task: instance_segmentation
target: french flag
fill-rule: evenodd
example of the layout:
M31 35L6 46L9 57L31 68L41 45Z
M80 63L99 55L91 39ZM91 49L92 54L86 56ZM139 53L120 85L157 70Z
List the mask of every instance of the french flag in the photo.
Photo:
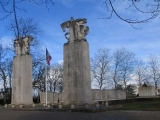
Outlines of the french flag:
M50 65L50 61L52 58L47 49L46 47L46 61L48 65Z

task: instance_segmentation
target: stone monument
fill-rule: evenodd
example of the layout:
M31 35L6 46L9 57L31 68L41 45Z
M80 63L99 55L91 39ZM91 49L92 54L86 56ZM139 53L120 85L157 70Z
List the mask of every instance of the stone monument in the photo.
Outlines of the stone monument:
M65 34L65 38L69 41L68 42L64 44L64 104L83 104L88 103L88 104L92 103L92 95L91 86L90 67L89 47L89 46L87 41L85 37L88 33L89 31L89 27L85 25L87 22L87 20L85 18L81 19L82 18L74 20L72 16L71 18L72 19L61 24L61 27L64 32L67 31L64 29L68 28L68 30Z
M16 55L13 60L13 67L12 84L12 103L10 104L20 105L18 104L28 105L33 103L32 90L32 58L30 54L30 43L33 39L33 37L32 36L28 36L23 38L22 37L18 38L19 39L14 40L14 47Z

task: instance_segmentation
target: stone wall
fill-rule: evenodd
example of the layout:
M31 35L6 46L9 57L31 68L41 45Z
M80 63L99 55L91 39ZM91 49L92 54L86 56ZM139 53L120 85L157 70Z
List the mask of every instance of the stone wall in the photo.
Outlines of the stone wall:
M64 93L62 92L57 94L59 95L58 96L59 102L63 103L64 101Z
M126 99L126 95L125 91L121 90L104 90L92 89L93 102L97 101L101 101L114 100Z
M141 97L145 97L156 96L156 88L151 86L147 86L149 87L139 87L139 96Z
M93 102L99 101L103 101L103 99L102 90L96 89L92 89L92 98Z
M117 100L126 99L126 92L122 90L106 90L108 100Z
M92 101L93 103L99 101L115 100L117 100L126 99L126 95L125 91L121 90L106 90L92 89ZM57 102L63 103L65 102L64 98L64 94L66 93L59 93L47 92L47 103L53 103L53 99L54 99L54 103L59 103ZM40 97L41 104L42 103L46 103L46 94L45 92L41 92Z
M64 102L64 98L62 97L64 97L63 94L64 93L59 93L47 92L47 102L48 104L53 103ZM40 99L41 103L46 103L46 92L41 92L40 95Z
M160 96L160 89L157 89L157 95Z

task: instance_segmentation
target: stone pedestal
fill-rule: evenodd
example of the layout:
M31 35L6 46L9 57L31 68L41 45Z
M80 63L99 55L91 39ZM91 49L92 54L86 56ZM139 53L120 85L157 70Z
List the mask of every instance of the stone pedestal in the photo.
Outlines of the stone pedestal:
M15 57L14 56L13 64L13 68L12 85L12 104L19 105L17 104L21 104L26 105L31 104L33 103L32 90L32 59L30 55L20 55Z
M69 43L64 44L64 100L65 104L80 104L89 103L89 105L92 101L91 83L90 68L90 63L89 50L89 46L87 42L83 40L76 40L75 42Z

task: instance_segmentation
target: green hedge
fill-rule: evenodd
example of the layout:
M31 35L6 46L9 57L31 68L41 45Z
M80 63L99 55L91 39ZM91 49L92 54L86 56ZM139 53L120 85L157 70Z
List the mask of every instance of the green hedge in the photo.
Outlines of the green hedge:
M157 98L134 98L130 99L118 100L109 100L108 103L110 105L122 104L126 103L130 103L144 101L160 101L160 97L155 97Z

